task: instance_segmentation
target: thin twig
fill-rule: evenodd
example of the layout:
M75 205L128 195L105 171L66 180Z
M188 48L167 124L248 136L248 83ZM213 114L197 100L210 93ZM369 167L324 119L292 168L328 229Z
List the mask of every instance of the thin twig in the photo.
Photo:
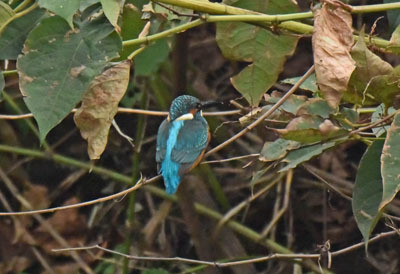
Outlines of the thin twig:
M163 111L156 111L137 109L119 107L118 109L118 113L140 114L146 115L159 116L167 116L169 112ZM240 114L242 110L233 110L229 111L209 112L204 112L203 115L206 116L224 116ZM34 114L30 113L25 114L13 115L0 114L0 119L15 120L21 119L32 118ZM71 112L73 113L77 111L77 109L73 109Z
M237 214L246 207L253 201L268 191L278 183L285 174L284 171L283 173L279 173L279 176L275 178L272 182L268 183L265 187L258 191L256 194L252 195L228 211L219 221L213 233L213 238L216 238L223 226Z
M226 146L233 142L242 136L262 122L284 103L300 86L314 71L314 64L285 95L273 106L267 112L262 115L255 121L238 133L232 137L216 147L215 147L209 151L205 154L205 158L214 153L220 150Z
M260 154L258 153L254 153L256 154L251 154L239 156L234 157L225 159L218 160L204 161L200 164L208 164L221 163L233 161L249 158L255 157L259 157Z
M293 169L289 169L286 175L286 180L283 204L279 211L276 214L271 221L262 232L261 235L260 240L264 239L271 231L272 229L283 215L286 211L289 205L290 198L290 194L291 186L293 178Z
M251 259L228 262L224 263L208 261L190 259L178 257L148 257L129 255L120 252L105 248L97 244L92 246L76 247L58 249L54 249L51 251L56 252L83 251L87 251L93 249L97 249L113 254L118 255L131 260L157 261L180 262L205 265L217 267L228 267L237 265L248 264L254 263L263 262L274 259L319 259L321 254L303 254L299 253L295 254L283 254L277 253L270 255ZM345 254L355 250L359 248L364 247L365 243L361 242L356 244L340 250L331 253L332 258L333 257ZM381 233L370 239L368 242L372 243L384 238L398 234L397 230L388 232Z
M0 178L4 183L8 189L12 194L24 207L32 209L32 206L28 200L20 194L17 188L0 166ZM59 232L54 229L49 222L45 220L42 216L38 215L32 216L45 228L58 244L65 247L69 245L67 241L59 234ZM82 269L87 273L92 274L94 273L90 267L86 263L76 252L73 252L72 255L73 258ZM17 214L12 214L15 215Z
M359 248L361 248L365 246L365 242L364 241L359 243L337 251L333 252L331 252L332 257L342 255L355 250ZM396 231L389 231L391 232L387 232L381 233L370 239L368 242L370 244L379 240L390 236L396 235L399 233Z
M133 186L127 189L117 193L104 197L92 200L85 202L69 205L51 208L39 210L26 211L14 212L0 212L0 216L8 216L27 215L38 214L49 213L61 210L76 208L92 205L98 203L107 201L121 197L123 197L128 194L138 189L144 185L154 182L159 179L162 175L159 175L147 180L142 178Z
M345 199L351 201L352 199L353 198L349 196L344 193L335 186L331 184L326 180L314 171L314 167L311 166L307 164L302 164L303 168L305 169L311 174L325 184L331 189L337 193Z
M394 113L392 114L387 116L382 119L371 124L367 126L358 128L358 129L351 131L350 134L351 135L357 134L364 131L377 127L379 125L384 124L390 120L392 118L393 118L396 113Z

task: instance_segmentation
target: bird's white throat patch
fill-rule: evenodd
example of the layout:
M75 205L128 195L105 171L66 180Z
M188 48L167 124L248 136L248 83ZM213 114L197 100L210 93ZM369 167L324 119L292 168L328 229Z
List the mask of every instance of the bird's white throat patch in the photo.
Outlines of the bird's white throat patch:
M188 120L192 120L194 117L192 113L188 113L183 115L182 115L175 119L175 121L181 121Z

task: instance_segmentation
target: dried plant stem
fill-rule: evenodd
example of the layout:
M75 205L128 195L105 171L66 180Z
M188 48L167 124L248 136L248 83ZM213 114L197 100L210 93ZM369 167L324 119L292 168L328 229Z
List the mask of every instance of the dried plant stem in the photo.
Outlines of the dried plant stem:
M107 176L114 180L128 184L131 182L131 178L116 172L99 167L94 166L71 158L56 154L49 155L43 152L4 145L0 145L0 151L14 153L42 159L51 159L56 162L92 171L94 173ZM90 201L73 205L61 207L52 208L44 210L21 212L1 212L0 216L29 215L37 213L46 213L64 209L81 207L117 198L125 195L131 191L136 190L136 185L134 187L113 195ZM256 243L259 238L259 234L253 230L237 222L231 220L226 223L226 226L247 238ZM145 183L150 183L157 180L162 176L157 176L142 182L142 188L147 191L166 200L177 202L176 196L166 194L166 192L161 189ZM203 205L195 203L195 208L198 213L213 219L219 220L223 218L223 215ZM290 250L271 240L267 239L259 243L266 246L275 252L282 253L292 253ZM307 261L302 263L306 266L314 271L319 272L319 267L312 262Z
M149 110L137 109L118 107L118 113L137 114L156 116L167 116L169 112L163 111L153 111ZM34 114L30 113L26 113L28 114L10 115L4 114L0 114L0 119L13 120L17 120L21 119L32 118ZM208 112L204 112L203 115L206 116L223 116L240 114L243 111L239 110L232 110L230 111ZM73 109L72 112L73 113L77 111L77 109Z
M291 185L293 180L293 169L289 169L286 175L286 180L284 196L283 203L282 207L279 210L275 215L271 221L265 228L262 232L261 235L260 240L265 238L272 230L289 207Z
M229 210L219 221L213 233L213 237L216 238L223 226L237 214L242 210L247 207L250 203L258 198L267 192L278 183L285 174L285 172L279 174L279 176L269 183L263 188L256 193L256 194L252 195L245 200L240 203L236 206Z
M118 255L132 260L155 261L162 262L160 261L175 262L182 262L194 264L198 264L216 267L228 267L238 265L246 264L263 262L274 259L319 259L321 255L319 254L303 254L299 253L295 254L285 254L277 253L270 255L256 258L252 259L242 260L227 262L216 262L197 260L185 258L177 257L150 257L136 256L124 254L110 249L105 248L99 245L91 245L93 246L75 247L59 249L53 249L54 252L81 251L88 251L94 249L98 249L106 252L112 254ZM346 254L357 249L364 247L364 242L359 243L340 250L330 253L332 257L341 255ZM372 243L384 238L396 235L398 231L392 231L388 232L381 233L370 239L368 242Z

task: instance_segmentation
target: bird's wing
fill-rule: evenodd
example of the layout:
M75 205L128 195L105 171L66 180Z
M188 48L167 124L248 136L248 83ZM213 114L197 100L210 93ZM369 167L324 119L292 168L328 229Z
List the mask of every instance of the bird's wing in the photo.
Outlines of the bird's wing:
M166 152L167 142L169 133L170 123L169 123L166 118L161 124L158 130L157 138L156 155L156 162L160 164L163 160L165 156Z
M180 130L178 136L177 141L172 152L171 159L176 162L181 164L190 163L194 163L201 154L206 147L208 143L209 139L209 132L208 125L204 118L200 119L187 120L184 125Z

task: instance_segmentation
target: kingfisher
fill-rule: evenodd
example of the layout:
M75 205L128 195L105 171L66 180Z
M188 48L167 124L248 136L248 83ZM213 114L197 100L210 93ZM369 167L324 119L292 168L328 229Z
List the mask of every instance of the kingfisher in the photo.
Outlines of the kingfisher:
M174 99L170 107L169 113L167 117L161 124L158 130L157 138L156 157L156 161L158 164L158 168L164 180L165 187L168 194L174 194L177 190L183 174L188 172L200 163L210 139L209 126L202 114L202 109L215 103L204 102L203 104L199 99L189 95L183 95Z

